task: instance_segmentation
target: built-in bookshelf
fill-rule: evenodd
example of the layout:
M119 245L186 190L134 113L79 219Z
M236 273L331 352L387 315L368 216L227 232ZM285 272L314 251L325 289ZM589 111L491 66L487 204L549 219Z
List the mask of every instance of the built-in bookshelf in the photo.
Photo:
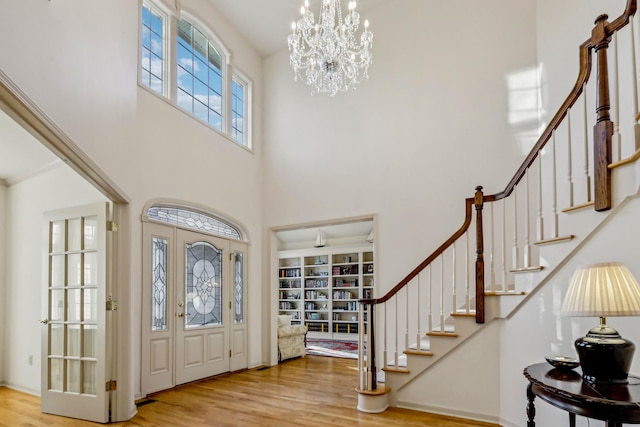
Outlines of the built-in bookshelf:
M359 307L357 301L362 298L374 298L374 260L372 243L358 246L313 248L308 250L279 251L278 270L279 313L291 315L294 323L307 325L309 337L333 339L357 339Z

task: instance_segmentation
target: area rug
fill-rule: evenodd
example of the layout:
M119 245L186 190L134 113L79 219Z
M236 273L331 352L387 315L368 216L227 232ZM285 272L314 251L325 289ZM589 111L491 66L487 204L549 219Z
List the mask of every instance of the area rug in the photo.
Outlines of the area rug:
M314 355L335 357L357 359L358 355L358 343L354 341L327 340L307 339L306 354L310 355Z

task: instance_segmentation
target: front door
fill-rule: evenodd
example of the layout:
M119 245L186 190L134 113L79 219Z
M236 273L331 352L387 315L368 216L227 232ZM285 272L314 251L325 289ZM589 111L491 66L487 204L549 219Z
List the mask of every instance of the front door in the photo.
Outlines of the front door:
M42 337L42 363L41 408L43 412L104 423L109 421L108 405L107 378L106 332L107 252L106 224L109 207L107 203L93 205L46 213L45 235L46 255L44 274L45 298L43 298Z
M141 378L143 395L188 382L247 367L245 303L245 277L246 243L220 238L206 234L146 221L143 225L143 251L145 255L143 269L143 321Z
M229 262L223 260L229 260L229 241L189 231L178 229L177 238L181 256L177 259L177 283L176 308L178 320L176 326L176 385L229 371L229 361L230 281Z

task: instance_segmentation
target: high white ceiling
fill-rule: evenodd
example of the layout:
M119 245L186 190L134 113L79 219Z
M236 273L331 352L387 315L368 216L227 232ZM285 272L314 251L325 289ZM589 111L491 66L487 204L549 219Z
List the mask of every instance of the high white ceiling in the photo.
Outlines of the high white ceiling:
M213 5L230 21L263 56L268 56L279 50L287 47L287 37L291 28L291 23L300 18L300 8L305 0L210 0ZM375 6L393 0L357 0L357 9L363 17L368 18L363 13ZM310 8L317 17L320 5L320 0L310 0ZM341 0L343 12L347 10L348 0ZM375 23L372 21L372 31L375 32Z
M4 111L0 110L0 180L11 181L39 170L43 167L59 159L11 118Z

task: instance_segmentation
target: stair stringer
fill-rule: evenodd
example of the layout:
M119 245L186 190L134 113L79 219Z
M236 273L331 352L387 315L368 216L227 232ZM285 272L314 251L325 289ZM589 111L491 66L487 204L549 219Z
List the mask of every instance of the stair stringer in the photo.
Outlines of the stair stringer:
M409 371L400 373L389 371L385 372L385 386L390 388L389 401L390 406L397 406L398 401L397 399L398 393L404 386L412 381L419 375L427 370L454 349L462 344L483 328L484 325L476 323L474 317L455 317L455 330L458 335L457 337L433 336L429 336L430 350L433 354L432 356L426 356L411 354L405 354L406 358L406 366Z
M504 319L509 319L515 315L519 310L523 306L534 296L535 292L545 286L548 282L552 280L555 276L567 263L573 259L575 255L595 237L605 225L619 214L631 200L640 197L640 190L634 194L628 196L614 206L611 210L600 213L604 214L601 221L583 238L573 247L571 251L562 258L554 267L549 269L548 275L542 279L520 303L514 307L512 311Z
M570 214L574 221L567 221L565 228L570 228L575 238L563 242L539 247L540 264L544 270L518 274L516 278L516 291L524 291L525 295L514 295L491 297L486 297L486 312L484 324L477 324L473 318L454 318L456 338L442 337L430 337L430 350L434 356L406 355L406 367L409 373L385 372L385 385L390 388L389 402L391 407L403 404L398 396L402 389L413 381L419 380L421 375L447 356L451 351L461 345L495 319L509 319L532 298L536 291L545 286L593 237L633 199L640 196L640 190L635 179L633 179L635 194L622 197L618 194L612 202L614 208L600 213L590 209L575 212ZM618 168L612 171L612 179L628 178L628 172ZM498 304L492 304L490 299L498 299ZM636 162L633 170L637 169L640 162ZM579 221L574 220L579 217Z

